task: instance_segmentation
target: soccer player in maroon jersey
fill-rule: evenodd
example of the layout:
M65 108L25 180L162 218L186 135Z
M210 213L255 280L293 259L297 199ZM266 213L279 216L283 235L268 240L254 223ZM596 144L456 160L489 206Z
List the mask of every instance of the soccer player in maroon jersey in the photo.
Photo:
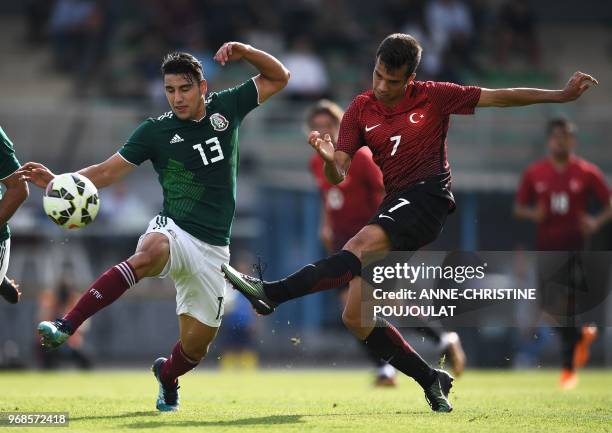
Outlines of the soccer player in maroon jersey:
M364 226L376 211L384 196L384 188L382 174L372 159L372 153L366 146L356 152L352 161L354 172L348 175L344 182L336 185L329 182L325 176L324 169L325 162L318 153L313 154L309 162L309 168L315 179L322 198L322 210L320 230L320 238L328 253L340 251L347 241ZM321 100L309 109L306 118L308 130L317 130L322 134L329 134L333 143L337 142L343 111L338 105L328 100Z
M577 251L582 250L590 237L612 218L612 211L610 191L603 175L597 166L574 155L573 151L575 144L575 125L562 117L550 121L547 130L548 157L531 164L524 173L516 195L514 212L517 217L537 223L536 248L540 251ZM595 326L584 326L580 327L559 327L562 350L562 367L560 382L561 388L568 389L575 387L578 381L576 369L585 365L589 356L589 347L598 332ZM588 200L594 196L602 206L602 211L596 215L590 215L587 211Z
M313 130L308 139L325 161L325 176L336 185L344 180L357 150L363 146L368 146L383 174L386 196L374 217L337 253L307 266L280 281L268 282L242 274L227 266L221 267L229 281L247 297L259 314L269 314L282 302L323 290L328 290L349 282L349 300L341 318L348 329L380 356L400 371L414 378L423 389L433 411L448 412L453 409L447 397L453 380L448 373L430 367L403 338L396 328L380 316L364 321L361 316L361 284L362 252L386 252L392 250L415 251L434 240L440 233L447 216L456 206L450 189L451 174L446 155L446 138L451 114L473 114L476 107L502 107L521 106L539 103L562 103L575 100L597 81L590 75L580 72L574 73L564 88L559 90L523 88L490 89L430 81L424 82L415 80L417 67L421 57L421 47L412 36L404 34L392 34L383 40L378 48L373 73L372 89L357 96L349 106L342 120L337 147L332 144L331 137Z
M327 253L332 254L338 252L372 217L382 201L384 194L384 186L381 172L372 159L372 152L366 147L362 147L355 154L351 162L352 169L344 181L336 185L329 182L324 173L325 162L318 153L313 154L309 162L310 170L316 181L322 200L319 235ZM333 143L337 142L343 111L335 102L324 99L319 101L308 109L306 117L307 127L310 131L316 130L322 135L329 134ZM458 334L454 332L442 332L423 321L423 325L417 330L437 345L441 354L448 357L453 371L457 375L461 374L465 365L465 356ZM376 386L395 386L395 369L370 351L366 350L377 368ZM346 305L348 300L348 283L339 288L339 297L343 309Z

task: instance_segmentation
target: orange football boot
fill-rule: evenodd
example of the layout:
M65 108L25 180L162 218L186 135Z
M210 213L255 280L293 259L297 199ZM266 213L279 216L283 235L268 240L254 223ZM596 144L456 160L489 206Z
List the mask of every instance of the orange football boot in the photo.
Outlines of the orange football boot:
M566 390L570 390L575 388L578 384L578 377L576 372L572 370L568 369L562 369L559 382L561 389Z

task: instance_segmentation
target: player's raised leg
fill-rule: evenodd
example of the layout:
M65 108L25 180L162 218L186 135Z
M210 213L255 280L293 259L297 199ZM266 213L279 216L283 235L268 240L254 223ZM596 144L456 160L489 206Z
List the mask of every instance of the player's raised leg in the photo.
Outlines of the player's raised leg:
M243 274L226 264L222 265L222 270L231 284L248 299L259 314L266 315L272 313L277 305L287 301L321 291L333 289L348 283L354 277L360 275L361 269L361 262L355 254L346 250L341 251L317 262L307 265L293 274L281 280L270 282L265 282L261 278L256 278Z
M159 384L159 391L156 406L159 411L177 411L179 406L178 385L178 377L183 375L197 366L207 353L210 343L214 340L219 327L212 327L204 324L189 315L184 314L179 316L180 338L174 347L169 358L162 357L157 359L152 366L152 370Z
M169 259L169 241L165 235L158 233L151 233L146 236L135 254L127 260L112 267L100 276L81 297L73 309L62 318L51 321L43 321L38 326L38 331L40 335L42 345L51 348L56 348L65 342L84 321L119 298L128 289L137 283L141 278L158 275L162 271Z

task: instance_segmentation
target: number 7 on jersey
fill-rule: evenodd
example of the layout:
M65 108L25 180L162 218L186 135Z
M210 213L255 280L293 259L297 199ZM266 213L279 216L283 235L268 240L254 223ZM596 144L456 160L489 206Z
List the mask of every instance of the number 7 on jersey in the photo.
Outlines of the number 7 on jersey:
M394 136L390 137L390 140L395 143L394 144L393 148L390 155L393 156L394 156L400 144L401 140L401 135L397 135L399 136Z

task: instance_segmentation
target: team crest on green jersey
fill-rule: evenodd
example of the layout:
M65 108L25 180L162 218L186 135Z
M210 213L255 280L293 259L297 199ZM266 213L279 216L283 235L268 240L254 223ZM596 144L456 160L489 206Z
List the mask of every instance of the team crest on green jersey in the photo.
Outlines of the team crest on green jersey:
M219 113L215 113L210 116L210 122L212 126L215 131L222 131L226 130L229 124L229 123L225 117Z

